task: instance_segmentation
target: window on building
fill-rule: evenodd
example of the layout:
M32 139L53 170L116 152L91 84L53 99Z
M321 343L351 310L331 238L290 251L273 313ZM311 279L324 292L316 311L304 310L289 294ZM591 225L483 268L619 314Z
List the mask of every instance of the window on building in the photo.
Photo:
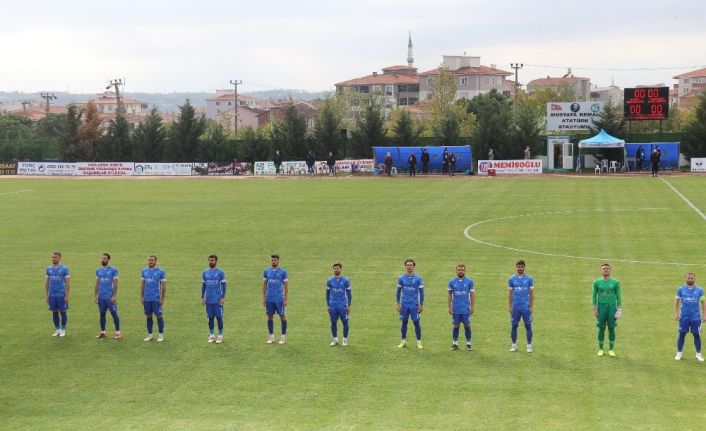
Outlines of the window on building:
M431 76L427 78L427 83L430 87L431 86L434 84L434 77L431 77Z
M689 80L688 78L684 78L683 80L683 84L689 84Z
M359 89L360 93L369 93L370 91L370 90L369 86L359 86Z
M490 82L490 78L488 77L487 76L485 80L486 84L488 84L489 86Z
M373 85L372 88L372 92L375 93L380 93L382 90L382 86L380 85Z
M219 106L220 104L220 102L216 102L216 105Z
M467 86L468 84L468 77L460 77L460 85L463 86Z
M393 93L393 85L385 85L385 94L388 95L392 95Z
M229 101L227 104L229 105L227 106L231 106L232 104L233 103Z

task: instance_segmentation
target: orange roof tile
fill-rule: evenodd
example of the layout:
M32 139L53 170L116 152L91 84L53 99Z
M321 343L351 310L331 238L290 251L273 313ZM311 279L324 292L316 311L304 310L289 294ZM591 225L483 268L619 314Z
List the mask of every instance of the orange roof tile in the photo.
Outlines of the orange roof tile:
M374 74L363 77L353 79L335 84L337 86L368 85L413 84L418 84L419 80L416 74Z
M702 77L706 77L706 68L702 68L697 70L678 75L674 76L673 75L673 79L687 78Z
M528 86L553 86L565 84L571 84L575 83L579 81L590 81L590 78L570 76L568 77L551 77L535 79L527 83Z
M488 67L488 66L481 65L478 67L464 67L457 69L448 71L454 76L475 75L494 75L509 76L513 73L502 70L495 68ZM432 76L439 75L439 69L437 68L418 74L421 76Z
M412 66L402 65L393 65L395 66L391 66L383 68L383 72L406 71L417 71L417 68Z

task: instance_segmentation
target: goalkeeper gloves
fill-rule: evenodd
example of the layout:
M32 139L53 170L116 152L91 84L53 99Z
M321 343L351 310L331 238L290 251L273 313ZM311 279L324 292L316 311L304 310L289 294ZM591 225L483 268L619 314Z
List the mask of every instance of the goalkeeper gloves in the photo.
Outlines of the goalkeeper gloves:
M622 310L620 307L616 309L615 315L615 319L620 319L622 316Z

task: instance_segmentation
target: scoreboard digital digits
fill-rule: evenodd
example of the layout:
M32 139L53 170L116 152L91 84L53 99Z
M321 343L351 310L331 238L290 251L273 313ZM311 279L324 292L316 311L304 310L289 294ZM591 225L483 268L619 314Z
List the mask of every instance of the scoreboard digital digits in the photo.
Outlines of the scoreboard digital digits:
M669 104L669 87L640 87L636 88L624 88L624 116L626 120L663 120L668 118Z

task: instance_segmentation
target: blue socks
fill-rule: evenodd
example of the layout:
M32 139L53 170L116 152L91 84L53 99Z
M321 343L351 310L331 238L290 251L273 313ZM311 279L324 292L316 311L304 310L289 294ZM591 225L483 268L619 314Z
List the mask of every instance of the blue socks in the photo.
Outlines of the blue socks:
M401 337L403 340L406 339L408 322L406 320L402 322L401 331Z
M337 336L337 322L332 320L331 323L331 332L333 337L336 338Z
M517 338L517 334L518 324L512 324L511 331L511 339L513 344L516 344Z
M99 319L101 331L104 332L105 332L106 326L106 313L100 313L100 319Z
M159 332L160 334L164 332L164 322L163 318L158 317L157 320Z
M533 335L531 323L525 323L526 332L527 340L527 344L531 344ZM613 330L613 340L615 339L615 335Z
M464 327L467 344L471 344L471 341L472 333L470 325L469 327ZM458 332L457 335L458 337Z
M453 329L452 334L454 343L457 343L459 335L459 332L460 328L454 326Z
M346 338L348 337L349 329L349 323L348 319L344 319L343 321L342 319L343 329L343 337Z
M66 311L62 311L60 312L61 320L61 329L65 329L66 327L68 318L67 313Z
M701 338L699 332L691 332L694 338L694 343L696 353L701 353ZM682 333L680 331L677 346L677 351L682 352L684 346L687 333L686 332Z
M152 334L153 332L153 320L151 316L147 317L147 330L148 334Z
M223 319L217 317L217 321L218 327L219 335L223 335Z
M417 340L421 340L422 338L422 333L421 324L419 320L415 321L413 321L413 322L415 329L416 338Z
M269 319L268 318L267 323L268 331L270 335L273 335L274 333L274 325L273 320Z
M59 313L57 312L52 312L52 316L55 328L56 329L58 330L60 327Z
M287 328L287 320L282 320L281 323L281 329L283 337L285 334L286 336Z
M214 319L213 317L209 317L208 320L208 326L211 337L212 336L214 335Z
M116 332L117 331L120 331L120 321L117 311L111 311L111 314L113 318Z

